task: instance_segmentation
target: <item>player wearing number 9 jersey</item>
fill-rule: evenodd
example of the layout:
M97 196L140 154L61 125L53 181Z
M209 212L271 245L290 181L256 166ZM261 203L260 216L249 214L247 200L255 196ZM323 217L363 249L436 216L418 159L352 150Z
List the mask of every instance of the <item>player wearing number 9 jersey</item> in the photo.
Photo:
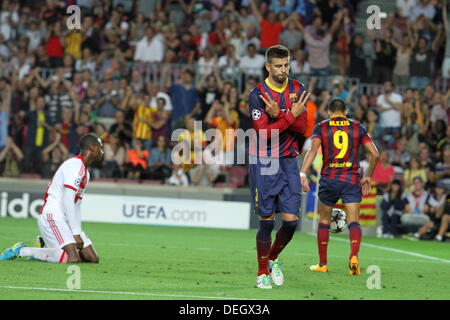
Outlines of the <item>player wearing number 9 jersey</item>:
M359 122L346 117L348 111L344 101L335 98L329 103L328 108L329 119L317 124L313 131L311 149L307 154L300 172L303 192L309 191L307 173L320 147L322 148L323 162L318 190L320 218L318 232L318 246L320 260L319 264L310 267L311 271L327 272L327 249L329 238L329 229L332 209L338 200L342 199L347 216L347 224L349 229L351 250L349 266L349 275L360 275L358 256L362 234L359 222L359 212L362 196L370 193L370 180L379 157L378 152L366 128ZM365 175L362 179L358 156L358 150L361 145L365 147L370 154L369 161L369 167Z

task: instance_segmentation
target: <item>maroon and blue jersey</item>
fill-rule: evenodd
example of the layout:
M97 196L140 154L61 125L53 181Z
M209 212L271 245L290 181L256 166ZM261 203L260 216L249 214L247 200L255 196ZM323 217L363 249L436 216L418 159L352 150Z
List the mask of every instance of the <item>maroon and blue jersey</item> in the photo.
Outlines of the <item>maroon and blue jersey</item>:
M298 101L300 96L305 89L304 85L297 80L287 79L283 88L279 89L271 85L268 79L263 82L258 84L249 94L249 108L252 119L252 126L256 133L251 136L249 152L252 156L276 158L293 157L299 155L298 135L302 135L306 132L307 124L307 120L306 111L296 118L290 112L292 104ZM260 95L267 99L265 92L268 92L270 98L276 101L280 109L279 115L275 118L271 118L265 111L266 106Z
M333 117L316 125L313 131L312 139L316 138L321 140L323 163L321 172L321 176L330 180L335 180L359 185L361 176L358 155L359 146L373 141L367 130L360 122L344 117Z

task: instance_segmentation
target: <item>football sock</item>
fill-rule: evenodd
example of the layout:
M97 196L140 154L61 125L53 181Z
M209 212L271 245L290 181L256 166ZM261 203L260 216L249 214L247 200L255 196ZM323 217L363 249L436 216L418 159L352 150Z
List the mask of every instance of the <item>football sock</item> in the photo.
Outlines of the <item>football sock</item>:
M58 248L41 248L25 247L20 250L19 256L24 257L32 257L38 260L50 262L61 263L66 263L68 257L67 252L63 250Z
M353 222L348 225L350 241L351 249L351 253L350 258L353 256L358 256L361 241L362 235L362 231L359 223L357 222Z
M256 238L257 255L258 263L258 276L264 274L269 275L268 268L268 258L271 246L271 233L273 229L275 224L275 220L260 220L260 227L257 233Z
M292 238L295 232L295 230L298 224L298 221L283 221L281 227L278 231L276 235L276 239L271 247L269 255L269 260L276 260L279 254L290 241Z
M326 265L327 263L327 250L329 239L329 231L330 225L328 224L319 223L317 234L317 240L319 255L320 260L319 262L320 266Z

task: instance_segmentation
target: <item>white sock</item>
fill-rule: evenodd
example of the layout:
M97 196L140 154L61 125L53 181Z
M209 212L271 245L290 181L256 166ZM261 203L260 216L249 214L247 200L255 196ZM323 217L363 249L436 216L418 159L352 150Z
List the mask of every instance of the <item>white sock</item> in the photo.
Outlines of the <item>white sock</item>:
M25 247L20 250L19 256L24 257L32 257L38 260L50 262L63 263L67 262L67 254L64 250L57 248L41 248Z
M438 235L436 235L435 239L436 237L436 240L442 241L442 236Z
M416 238L419 238L419 234L418 233L414 233L414 235L412 235Z

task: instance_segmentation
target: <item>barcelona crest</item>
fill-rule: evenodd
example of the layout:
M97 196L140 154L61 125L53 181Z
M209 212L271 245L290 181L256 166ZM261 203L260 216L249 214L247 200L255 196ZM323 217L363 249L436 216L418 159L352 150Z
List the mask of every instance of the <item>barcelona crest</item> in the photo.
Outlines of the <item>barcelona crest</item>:
M298 93L290 93L289 96L289 98L292 103L296 103L299 99L298 95L296 94Z

